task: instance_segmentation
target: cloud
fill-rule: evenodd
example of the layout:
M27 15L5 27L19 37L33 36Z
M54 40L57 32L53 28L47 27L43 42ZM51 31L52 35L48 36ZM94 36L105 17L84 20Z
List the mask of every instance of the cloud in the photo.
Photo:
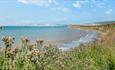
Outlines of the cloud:
M81 8L82 5L89 2L88 0L77 0L74 4L73 2L73 7L80 8Z
M109 10L105 11L105 14L110 15L112 15L112 11L114 10L111 9L107 9Z
M71 10L69 8L63 7L55 0L18 0L18 2L25 4L32 4L42 7L48 7L52 5L53 5L53 9L64 12L69 12Z
M18 0L18 2L25 4L32 4L37 5L42 7L45 6L43 7L48 7L53 4L57 5L58 3L54 0Z
M77 2L73 4L74 7L79 8L81 7L81 4L78 2Z
M95 7L100 8L104 8L106 0L98 1L100 0L77 0L73 3L73 7L77 8L81 8L84 4L86 4L92 8Z
M28 4L28 1L26 0L19 0L17 1L25 4Z

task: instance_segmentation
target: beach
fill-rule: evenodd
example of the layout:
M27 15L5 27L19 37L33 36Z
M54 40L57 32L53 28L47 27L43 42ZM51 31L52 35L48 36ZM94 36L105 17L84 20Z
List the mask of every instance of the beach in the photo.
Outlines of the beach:
M115 28L114 30L115 26L115 23L109 23L111 24L107 23L109 24L95 25L70 25L70 28L77 29L81 29L90 30L97 31L95 32L99 33L99 38L100 36L99 41L100 42L106 42L108 44L115 42Z

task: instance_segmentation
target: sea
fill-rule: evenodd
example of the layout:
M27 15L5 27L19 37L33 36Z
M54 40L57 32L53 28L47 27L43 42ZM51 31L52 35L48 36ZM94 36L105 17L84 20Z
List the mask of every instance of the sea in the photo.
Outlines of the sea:
M42 39L46 42L52 42L52 43L57 45L55 46L59 48L59 49L64 51L69 49L72 48L77 47L82 43L86 43L91 41L95 39L96 37L97 39L98 34L94 31L88 30L74 29L70 28L66 25L62 26L4 26L0 31L0 39L1 39L6 36L10 36L15 38L14 45L20 45L21 41L21 38L25 37L29 37L27 38L32 42L30 43L35 43L37 39ZM3 40L0 40L0 47L3 47L4 45L5 44L1 41Z

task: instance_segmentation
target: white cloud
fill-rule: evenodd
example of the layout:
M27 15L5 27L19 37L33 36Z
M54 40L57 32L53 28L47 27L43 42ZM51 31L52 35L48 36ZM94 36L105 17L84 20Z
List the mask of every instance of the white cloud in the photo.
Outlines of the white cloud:
M28 1L26 0L19 0L17 1L25 4L28 4Z
M112 15L112 11L114 10L111 9L107 9L109 10L105 11L105 14L110 15Z
M77 2L73 4L74 7L79 8L81 7L81 4L78 2Z
M69 12L70 10L68 8L60 6L56 0L18 0L18 2L25 4L32 4L43 7L48 7L52 5L54 5L54 8L53 9L64 12Z
M54 0L18 0L18 2L25 4L34 4L35 5L48 7L49 6L52 4L53 4L57 5L58 3Z
M107 0L98 1L100 0L77 0L73 3L73 7L80 8L84 5L86 4L90 7L93 8L97 8L95 7L100 8L104 8L105 6L105 1Z
M74 4L73 2L73 7L80 8L81 8L82 5L89 2L88 0L77 0Z

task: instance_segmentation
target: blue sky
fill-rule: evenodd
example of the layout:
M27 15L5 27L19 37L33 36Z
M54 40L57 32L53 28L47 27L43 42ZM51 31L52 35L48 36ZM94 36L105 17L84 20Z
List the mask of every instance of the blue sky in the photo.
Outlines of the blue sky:
M115 19L115 0L0 0L0 25L29 25L46 24L73 24L73 23L77 24L90 23L102 21L114 21Z

